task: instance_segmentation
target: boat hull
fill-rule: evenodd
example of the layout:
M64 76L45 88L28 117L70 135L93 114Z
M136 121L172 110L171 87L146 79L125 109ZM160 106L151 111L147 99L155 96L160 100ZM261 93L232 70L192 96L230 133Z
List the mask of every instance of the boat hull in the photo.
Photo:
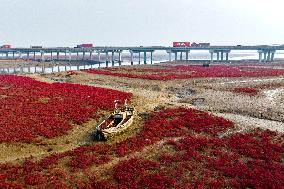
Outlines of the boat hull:
M121 112L122 117L123 117L119 123L115 123L115 121L113 120L105 120L96 128L95 135L95 139L98 140L107 140L113 137L114 136L119 134L123 132L131 126L133 122L135 113L135 112L134 108L131 112ZM106 121L110 123L106 126L102 127L103 123L104 125ZM109 116L108 119L109 119L114 116Z

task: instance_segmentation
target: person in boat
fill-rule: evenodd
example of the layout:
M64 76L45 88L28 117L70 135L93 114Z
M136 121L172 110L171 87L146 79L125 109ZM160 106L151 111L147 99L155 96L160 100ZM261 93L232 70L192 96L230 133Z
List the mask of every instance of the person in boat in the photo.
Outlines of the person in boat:
M129 109L127 102L129 100L125 99L125 103L124 108L125 106L125 111L128 111Z
M114 102L115 106L113 116L112 114L114 122L120 122L121 118L122 120L122 115L121 117L119 106L118 107L119 100L115 100ZM95 131L94 138L95 140L100 141L105 141L105 138L102 132L102 129L98 126Z
M118 105L119 100L115 100L114 102L115 104L115 108L114 113L117 114L120 112Z
M133 111L133 110L134 109L129 107L127 102L129 101L126 99L125 98L125 102L124 107L125 111L127 114L128 115L132 115Z
M126 99L124 104L124 108L119 108L119 101L117 100L114 101L115 105L114 113L112 114L110 118L113 120L112 125L112 126L116 126L120 124L123 119L125 119L125 116L132 116L133 114L134 108L129 107ZM102 127L101 129L99 125L96 129L95 134L95 139L99 141L106 140L102 132Z

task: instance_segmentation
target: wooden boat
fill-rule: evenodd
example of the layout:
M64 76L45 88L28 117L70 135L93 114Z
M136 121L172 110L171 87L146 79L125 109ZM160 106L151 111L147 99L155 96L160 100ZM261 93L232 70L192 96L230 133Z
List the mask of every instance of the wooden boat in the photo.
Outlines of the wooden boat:
M118 108L118 105L116 101L115 108L114 112L98 125L95 130L94 136L95 140L102 141L106 140L126 130L132 124L135 111L135 109L128 106L127 103L127 99L123 108Z

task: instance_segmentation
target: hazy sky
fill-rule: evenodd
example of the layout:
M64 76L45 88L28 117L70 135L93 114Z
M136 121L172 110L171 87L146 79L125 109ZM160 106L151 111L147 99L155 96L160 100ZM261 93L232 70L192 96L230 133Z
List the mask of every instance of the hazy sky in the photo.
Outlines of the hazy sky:
M82 43L93 43L100 46L122 46L157 45L170 46L173 41L183 41L210 42L214 45L261 44L284 44L284 0L238 0L0 0L0 12L1 16L0 33L0 44L11 44L22 47L32 45L55 46L72 46Z

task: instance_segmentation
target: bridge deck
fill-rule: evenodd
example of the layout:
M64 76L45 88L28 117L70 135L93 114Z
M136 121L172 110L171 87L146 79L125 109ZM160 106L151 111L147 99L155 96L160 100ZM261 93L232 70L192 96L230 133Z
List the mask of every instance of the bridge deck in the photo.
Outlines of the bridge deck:
M97 46L99 47L85 48L77 48L61 47L39 48L0 48L0 53L15 52L20 52L24 53L33 52L42 52L42 51L47 53L54 52L70 52L74 53L79 52L91 52L95 51L99 52L126 51L132 50L133 51L138 51L142 52L147 51L147 52L159 50L172 51L180 51L201 50L252 50L284 50L284 45L278 46L259 45L257 46L220 46L198 47L165 47L161 46L155 47L104 47Z

